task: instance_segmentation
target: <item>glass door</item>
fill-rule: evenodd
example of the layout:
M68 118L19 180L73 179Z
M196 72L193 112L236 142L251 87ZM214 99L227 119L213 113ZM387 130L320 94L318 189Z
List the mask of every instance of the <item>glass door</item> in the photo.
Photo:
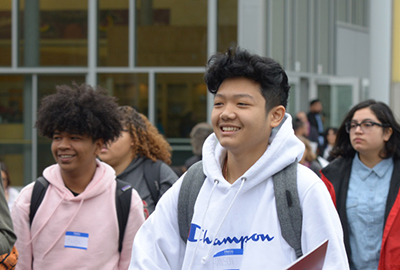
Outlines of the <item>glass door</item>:
M321 102L323 106L324 126L325 130L328 127L339 127L344 117L351 108L360 101L360 96L361 86L359 78L325 78L315 80L316 84L318 98Z

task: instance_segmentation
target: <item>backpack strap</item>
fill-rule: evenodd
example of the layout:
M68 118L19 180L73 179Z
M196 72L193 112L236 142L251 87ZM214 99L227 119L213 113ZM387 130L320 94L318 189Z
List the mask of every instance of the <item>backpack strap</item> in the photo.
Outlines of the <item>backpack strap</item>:
M32 191L30 207L30 211L29 216L30 226L31 226L35 215L38 209L41 204L47 190L49 183L45 178L41 176L36 180Z
M160 170L162 162L158 160L157 159L154 163L151 159L146 159L144 162L144 177L152 198L156 205L160 197Z
M116 179L117 183L116 188L116 208L118 221L119 231L119 244L118 251L121 253L124 236L125 230L127 223L130 211L131 203L132 192L132 188L130 184L118 179Z
M302 256L301 242L302 222L302 210L301 210L297 184L297 160L273 176L274 189L277 211L281 229L282 236L291 247L295 250L297 258Z
M180 235L182 240L186 243L189 234L191 221L193 216L194 208L195 203L199 192L205 180L205 176L203 172L203 168L202 161L198 161L189 168L184 177L182 183L179 195L178 202L178 222Z
M301 242L302 220L302 214L297 187L297 160L274 176L273 175L274 189L277 211L283 237L295 251L298 258L302 256ZM203 171L202 161L199 161L190 167L183 179L179 195L178 204L178 222L181 239L186 243L189 234L191 221L193 216L194 206L199 192L204 182L205 178Z

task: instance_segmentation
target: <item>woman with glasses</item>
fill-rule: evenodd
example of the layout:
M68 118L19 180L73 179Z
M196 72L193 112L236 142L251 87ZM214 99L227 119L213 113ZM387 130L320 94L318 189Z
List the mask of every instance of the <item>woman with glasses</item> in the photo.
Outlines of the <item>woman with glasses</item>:
M346 116L338 131L335 145L331 153L336 159L321 171L321 177L327 186L330 192L339 214L343 226L345 243L351 269L400 269L400 145L400 127L391 110L386 104L372 100L366 100L353 107Z

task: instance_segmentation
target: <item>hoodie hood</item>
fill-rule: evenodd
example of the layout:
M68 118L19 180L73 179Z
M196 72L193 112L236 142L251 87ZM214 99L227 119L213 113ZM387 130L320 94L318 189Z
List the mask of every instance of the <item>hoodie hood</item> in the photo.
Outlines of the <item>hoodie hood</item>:
M183 176L161 199L156 210L144 224L135 238L132 261L135 269L151 268L162 269L284 269L296 260L296 253L282 237L278 215L272 176L302 156L305 146L294 134L290 115L286 114L282 124L273 130L267 149L258 160L232 184L223 179L221 168L227 153L214 134L210 135L203 145L203 171L206 177L196 199L187 242L183 242L179 234L179 220L177 212L186 213L178 205L182 181L191 181ZM309 169L299 164L297 168L298 191L303 215L302 232L302 250L305 255L324 240L329 239L329 245L324 267L331 269L349 269L342 240L343 236L339 218L326 188L320 179Z
M115 178L115 172L113 168L107 164L96 159L96 170L94 175L92 179L86 188L82 193L75 197L71 192L65 185L62 178L60 168L58 164L53 165L48 167L43 171L43 175L49 182L54 189L64 200L73 201L77 201L86 200L96 196L103 192L107 190L111 187L112 182L106 180L111 178Z
M286 113L280 125L272 130L267 149L264 153L250 169L245 172L239 179L243 178L248 179L242 190L243 191L247 190L268 179L281 170L295 161L301 159L303 155L305 147L303 143L295 136L292 126L292 120L290 115ZM222 166L228 152L222 147L214 132L206 140L203 147L203 163L204 173L209 181L220 180L218 187L223 188L230 188L230 186L240 185L239 181L237 181L232 185L225 180L222 174Z
M67 213L65 209L66 202L69 206L67 206L69 215L65 215L66 219L60 223L62 230L59 230L58 235L51 240L53 240L42 255L46 256L64 235L67 229L73 221L82 208L83 202L95 197L111 189L113 182L108 179L115 179L115 172L112 167L96 159L96 170L92 179L84 191L77 196L74 196L70 190L65 185L62 178L60 168L58 164L52 165L44 170L43 175L49 182L50 184L48 188L46 199L53 201L52 207L38 209L38 211L35 217L36 222L32 224L32 229L38 227L36 232L32 233L32 237L29 243L30 245L44 229L50 221L50 220L57 211ZM46 216L45 220L41 218L41 215Z

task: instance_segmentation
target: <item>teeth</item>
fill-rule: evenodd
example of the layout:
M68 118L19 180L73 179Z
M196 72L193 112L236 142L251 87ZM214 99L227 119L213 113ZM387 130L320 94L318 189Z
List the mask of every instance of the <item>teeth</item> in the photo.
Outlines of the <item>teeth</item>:
M237 131L240 129L236 127L223 127L222 130L225 131Z
M73 156L71 155L60 155L61 158L70 158Z

